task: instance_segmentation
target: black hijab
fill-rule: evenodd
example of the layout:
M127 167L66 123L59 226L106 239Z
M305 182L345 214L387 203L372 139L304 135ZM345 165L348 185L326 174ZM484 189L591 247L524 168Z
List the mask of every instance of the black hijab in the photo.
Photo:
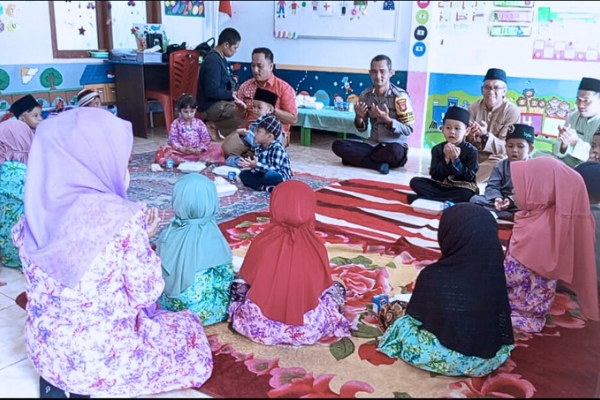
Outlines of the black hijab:
M415 283L415 287L407 308L407 313L422 323L423 328L434 334L443 346L468 356L475 356L488 359L494 357L501 346L514 344L506 280L503 265L503 252L498 236L496 223L490 212L479 206L468 203L462 203L451 207L443 212L438 231L438 240L441 250L441 257L437 262L426 267L421 271Z
M600 162L584 162L576 167L575 170L582 176L586 186L590 199L594 202L600 201Z

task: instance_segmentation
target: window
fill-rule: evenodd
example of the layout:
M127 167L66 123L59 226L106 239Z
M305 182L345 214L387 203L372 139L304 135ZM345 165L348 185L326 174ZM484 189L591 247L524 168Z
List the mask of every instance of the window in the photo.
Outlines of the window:
M132 24L137 23L161 23L161 1L49 1L50 20L54 58L83 58L90 57L89 51L94 50L120 48L136 48L135 40L131 32Z

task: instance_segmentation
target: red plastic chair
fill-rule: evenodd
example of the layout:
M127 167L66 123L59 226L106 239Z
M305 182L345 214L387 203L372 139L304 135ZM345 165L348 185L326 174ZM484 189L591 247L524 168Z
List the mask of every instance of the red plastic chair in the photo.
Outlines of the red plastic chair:
M167 131L169 130L172 122L175 118L175 102L184 94L190 94L196 97L199 74L199 53L194 50L179 50L171 53L169 57L169 91L147 90L145 92L146 100L158 100L161 104L164 111L165 121Z

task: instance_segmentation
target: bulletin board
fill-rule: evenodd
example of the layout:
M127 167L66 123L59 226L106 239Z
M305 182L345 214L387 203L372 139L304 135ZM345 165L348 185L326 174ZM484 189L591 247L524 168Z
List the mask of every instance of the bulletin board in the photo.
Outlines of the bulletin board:
M375 40L392 41L396 40L398 28L398 17L399 1L286 1L274 1L274 37L280 39L321 38L326 39Z

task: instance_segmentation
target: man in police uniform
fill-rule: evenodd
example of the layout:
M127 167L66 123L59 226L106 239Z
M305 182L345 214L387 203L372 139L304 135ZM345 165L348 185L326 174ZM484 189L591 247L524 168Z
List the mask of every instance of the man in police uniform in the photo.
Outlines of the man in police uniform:
M372 59L369 72L373 85L363 91L354 107L355 115L354 124L360 132L367 130L367 118L372 126L369 139L365 142L353 140L335 140L332 145L333 152L342 159L343 165L351 165L376 170L383 174L388 174L390 168L396 168L406 165L408 149L407 140L413 130L414 116L411 101L407 92L391 83L390 79L394 74L390 58L385 55L378 55Z

